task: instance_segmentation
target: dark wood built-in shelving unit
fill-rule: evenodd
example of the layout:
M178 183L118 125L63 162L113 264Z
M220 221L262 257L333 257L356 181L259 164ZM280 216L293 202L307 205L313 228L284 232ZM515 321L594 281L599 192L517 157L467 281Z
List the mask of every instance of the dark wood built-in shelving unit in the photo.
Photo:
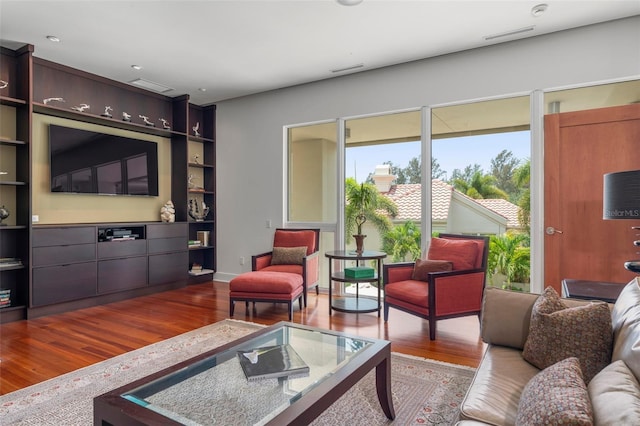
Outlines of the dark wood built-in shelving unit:
M34 57L34 46L27 45L17 50L1 48L0 79L10 82L8 86L0 91L0 106L15 110L15 127L0 129L0 152L15 156L15 168L0 176L1 201L10 211L10 216L0 228L0 258L20 259L21 265L0 266L0 289L11 291L11 304L0 308L0 323L83 307L213 279L216 263L216 126L216 106L191 105L188 95L169 97ZM32 225L32 130L34 113L167 138L171 144L171 197L176 209L175 223L149 222L136 224L131 223ZM111 242L98 241L101 227L131 226L144 230L144 236L131 241ZM195 199L211 208L205 220L197 221L188 216L189 199ZM75 243L68 239L43 243L41 239L34 241L34 236L54 235L70 231L79 238ZM208 246L189 248L187 242L197 238L198 231L209 231ZM195 276L188 272L193 262L212 272ZM194 191L187 183L191 173L198 176L200 190ZM78 283L64 268L76 269L84 284ZM90 108L82 113L70 108L82 103L91 104ZM145 114L155 126L146 125L139 116ZM42 263L44 259L55 259L61 252L63 257L50 264ZM111 117L103 116L104 108L111 105ZM123 278L110 282L105 278L115 274ZM166 119L171 125L170 129L163 128L161 118ZM123 111L131 115L131 121L123 121ZM64 103L44 99L64 98ZM198 122L198 136L192 131ZM64 253L71 257L65 260Z

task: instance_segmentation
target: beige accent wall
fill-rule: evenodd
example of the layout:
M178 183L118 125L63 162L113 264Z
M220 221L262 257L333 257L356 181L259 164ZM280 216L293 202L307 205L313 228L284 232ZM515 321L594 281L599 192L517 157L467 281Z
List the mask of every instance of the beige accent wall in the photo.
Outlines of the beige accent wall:
M171 189L171 139L71 120L39 114L33 114L32 149L32 197L33 201L32 214L40 216L38 224L62 224L120 222L143 222L160 221L160 209L165 202L170 199ZM64 194L50 192L48 129L49 124L60 125L156 142L158 146L159 176L159 197Z

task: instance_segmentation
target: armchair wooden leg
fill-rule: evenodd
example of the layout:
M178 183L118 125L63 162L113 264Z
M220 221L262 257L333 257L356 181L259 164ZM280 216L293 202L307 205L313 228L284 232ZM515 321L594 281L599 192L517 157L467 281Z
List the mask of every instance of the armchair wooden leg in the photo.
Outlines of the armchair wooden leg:
M307 289L306 284L303 289L303 293L304 305L305 309L308 305L307 304Z
M384 303L384 322L386 322L388 321L389 311L389 305L386 303Z
M235 303L233 300L230 300L230 304L229 308L230 312L230 317L233 317L234 313Z
M430 319L429 324L429 332L430 340L436 340L436 322L435 320L431 321Z

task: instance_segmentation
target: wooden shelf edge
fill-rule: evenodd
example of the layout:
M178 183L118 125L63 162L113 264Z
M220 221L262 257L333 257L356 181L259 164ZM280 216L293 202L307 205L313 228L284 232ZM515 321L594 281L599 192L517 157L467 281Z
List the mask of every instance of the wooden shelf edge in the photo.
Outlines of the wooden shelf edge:
M213 191L209 191L197 190L189 189L188 192L190 194L202 194L213 195L214 193Z
M26 142L18 140L16 140L5 138L0 137L0 145L12 146L21 145L26 145Z
M204 164L189 162L188 165L189 167L200 168L213 168L215 167L211 164Z
M0 225L0 231L3 230L18 230L27 229L27 226L23 225Z
M211 143L216 142L214 141L216 140L207 138L192 136L193 135L188 135L188 139L191 141L205 143Z
M101 125L109 127L123 129L156 136L169 137L173 135L181 135L180 133L156 127L148 126L141 124L119 120L112 118L108 118L92 114L83 113L38 103L34 103L34 112L37 113L84 122Z
M207 250L214 249L215 247L210 245L208 246L200 246L188 247L189 251Z
M0 96L0 104L2 105L15 106L23 106L27 104L28 103L24 100L5 96Z
M23 186L27 184L25 182L13 181L0 181L0 185L15 186Z

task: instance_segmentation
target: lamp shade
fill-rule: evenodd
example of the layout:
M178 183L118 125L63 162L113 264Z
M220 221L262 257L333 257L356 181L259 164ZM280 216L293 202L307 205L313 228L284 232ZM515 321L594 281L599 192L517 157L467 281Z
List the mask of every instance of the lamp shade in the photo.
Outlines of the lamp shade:
M604 175L603 206L603 219L633 219L640 220L640 170L609 173Z

